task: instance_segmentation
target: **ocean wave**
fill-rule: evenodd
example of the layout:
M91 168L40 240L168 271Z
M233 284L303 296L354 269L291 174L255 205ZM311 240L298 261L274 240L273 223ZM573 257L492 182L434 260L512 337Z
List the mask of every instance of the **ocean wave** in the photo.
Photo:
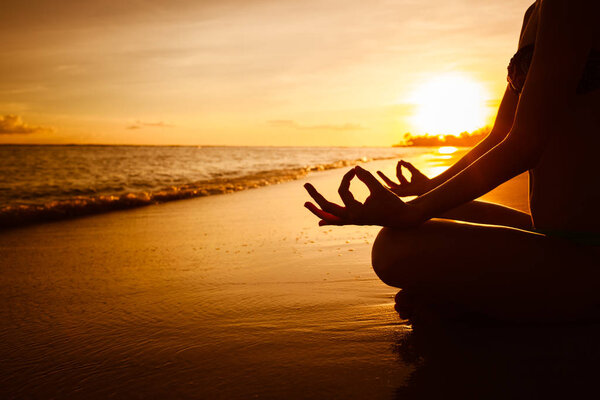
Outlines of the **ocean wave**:
M311 172L341 168L375 160L393 159L397 157L377 157L370 159L365 157L355 160L343 160L331 163L295 168L263 171L232 178L219 178L176 186L172 186L152 191L133 192L115 195L110 194L85 196L78 195L65 200L58 200L36 205L28 204L9 205L0 208L0 229L13 228L36 223L61 220L114 211L134 208L171 201L219 194L223 194L300 179Z

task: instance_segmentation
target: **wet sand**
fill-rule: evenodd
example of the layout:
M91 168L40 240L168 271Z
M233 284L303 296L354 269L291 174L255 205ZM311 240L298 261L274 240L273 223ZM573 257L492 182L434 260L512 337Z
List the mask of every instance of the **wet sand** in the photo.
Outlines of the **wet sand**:
M337 185L345 169L314 173L304 180L235 193L174 202L150 207L28 227L0 233L0 361L0 398L285 398L418 398L419 355L411 357L415 331L392 310L395 290L378 281L370 266L370 249L379 227L317 227L317 220L301 206L308 198L301 185L309 180L328 197L336 198ZM519 175L484 198L526 210L527 177ZM364 165L372 171L381 169L393 176L395 161L378 161ZM430 172L444 161L432 157L413 161ZM365 191L353 184L358 199Z

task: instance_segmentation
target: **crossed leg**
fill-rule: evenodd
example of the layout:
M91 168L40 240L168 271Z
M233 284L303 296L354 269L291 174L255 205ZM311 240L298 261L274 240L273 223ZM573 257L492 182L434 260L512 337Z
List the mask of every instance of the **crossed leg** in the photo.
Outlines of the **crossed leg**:
M470 312L504 320L527 321L568 321L595 318L599 315L600 295L600 270L598 266L600 247L578 245L568 241L509 226L488 225L437 219L429 221L414 229L398 230L387 228L382 229L373 245L372 256L373 268L382 281L391 286L400 288L423 299L429 304L448 305Z

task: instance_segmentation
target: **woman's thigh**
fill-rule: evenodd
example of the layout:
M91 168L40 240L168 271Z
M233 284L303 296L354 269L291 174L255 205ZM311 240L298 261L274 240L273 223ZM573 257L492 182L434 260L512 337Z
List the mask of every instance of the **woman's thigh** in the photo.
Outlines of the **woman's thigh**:
M374 244L372 257L374 270L385 283L443 301L469 306L475 311L480 311L502 317L522 315L526 320L532 315L554 316L558 313L578 315L589 308L597 308L600 275L597 268L600 251L596 248L577 245L564 240L551 238L544 235L508 227L467 223L443 220L432 220L415 229L405 230L383 228Z
M439 218L469 222L481 224L488 224L506 226L527 230L533 230L532 218L530 214L508 207L499 204L477 200L474 200L457 207L439 216Z

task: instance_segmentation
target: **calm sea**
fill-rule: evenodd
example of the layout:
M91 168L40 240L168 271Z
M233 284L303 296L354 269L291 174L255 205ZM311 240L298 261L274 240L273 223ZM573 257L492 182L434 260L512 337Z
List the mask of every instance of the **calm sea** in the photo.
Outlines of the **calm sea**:
M337 168L373 160L393 158L423 151L415 148L292 147L219 147L147 146L18 146L0 146L0 227L14 226L45 220L53 220L140 206L185 198L227 193L297 179L312 171Z

